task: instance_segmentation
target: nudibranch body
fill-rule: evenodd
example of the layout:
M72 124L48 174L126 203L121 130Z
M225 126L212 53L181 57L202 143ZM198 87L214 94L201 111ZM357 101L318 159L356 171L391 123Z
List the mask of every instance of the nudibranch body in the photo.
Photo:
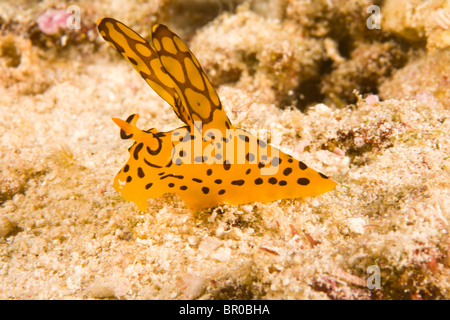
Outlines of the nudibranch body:
M144 131L135 126L139 115L135 114L128 117L126 121L114 118L115 123L119 126L122 139L131 139L135 141L129 150L130 158L116 176L114 182L114 187L127 200L133 201L141 211L146 211L148 199L158 197L166 193L177 193L191 209L201 209L226 203L231 204L241 204L258 201L267 202L288 198L294 198L319 195L334 189L337 184L326 176L310 168L302 162L286 154L249 133L232 125L223 108L218 96L196 58L180 38L164 25L158 24L153 27L152 40L151 44L121 22L111 18L103 18L98 21L98 28L102 37L128 60L135 69L150 86L156 92L171 105L179 118L184 122L185 126L166 132L159 132L154 128Z

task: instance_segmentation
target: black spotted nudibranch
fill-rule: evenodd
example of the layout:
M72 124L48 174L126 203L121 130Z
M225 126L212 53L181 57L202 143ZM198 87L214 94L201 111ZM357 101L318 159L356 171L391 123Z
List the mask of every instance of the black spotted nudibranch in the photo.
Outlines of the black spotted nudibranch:
M335 188L336 182L247 132L232 125L225 112L218 96L196 58L180 38L164 25L158 24L153 27L152 45L121 22L111 18L104 18L98 20L98 28L101 36L123 56L155 91L172 106L176 114L187 125L168 132L159 132L154 128L144 131L135 127L139 115L135 114L128 117L126 121L114 118L114 122L121 128L121 138L136 140L129 150L130 158L114 179L114 187L125 199L135 202L141 211L146 211L147 199L157 197L167 193L177 193L191 209L201 209L225 203L232 204L242 204L255 201L266 202L280 199L319 195Z

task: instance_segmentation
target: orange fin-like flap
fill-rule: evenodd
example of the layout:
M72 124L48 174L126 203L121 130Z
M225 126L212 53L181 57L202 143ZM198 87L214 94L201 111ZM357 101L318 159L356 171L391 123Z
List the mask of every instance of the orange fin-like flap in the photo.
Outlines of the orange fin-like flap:
M123 130L124 130L127 135L132 134L134 130L133 129L133 125L121 119L117 118L112 118L112 119L116 124L117 125Z
M138 118L139 120L139 115L137 114L131 114L125 121L117 118L113 118L112 120L121 128L120 133L121 138L124 139L129 139L133 137L133 135L137 134L138 133L142 133L142 131L137 128L136 125ZM136 137L133 138L136 140Z

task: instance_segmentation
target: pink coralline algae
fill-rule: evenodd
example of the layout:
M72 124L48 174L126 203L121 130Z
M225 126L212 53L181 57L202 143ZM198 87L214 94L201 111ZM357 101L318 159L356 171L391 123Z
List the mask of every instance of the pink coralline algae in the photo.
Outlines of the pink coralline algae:
M65 10L59 10L49 9L39 16L37 20L37 24L40 31L47 35L53 35L59 32L58 31L67 29L67 19L72 15Z

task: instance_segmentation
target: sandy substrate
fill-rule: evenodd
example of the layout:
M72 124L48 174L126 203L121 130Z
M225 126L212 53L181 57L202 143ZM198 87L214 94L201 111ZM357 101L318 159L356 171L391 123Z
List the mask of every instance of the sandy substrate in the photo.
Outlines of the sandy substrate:
M450 242L449 233L450 203L450 85L449 74L448 1L426 1L409 21L390 9L384 28L374 34L365 27L367 1L346 1L344 5L330 6L329 1L267 1L266 6L244 1L194 1L196 10L203 9L210 22L199 19L177 1L130 2L110 1L101 3L80 1L83 29L46 35L35 22L47 8L65 9L65 3L48 0L35 5L5 1L0 6L0 299L446 299L450 299ZM182 125L172 110L96 32L93 21L107 15L116 17L148 37L152 22L162 21L184 36L215 85L232 123L254 134L269 130L272 144L339 182L337 189L317 197L233 206L225 205L196 212L190 211L178 196L171 194L149 200L147 212L141 212L112 188L113 177L128 158L129 141L121 140L112 116L124 119L132 113L140 113L139 127L167 131ZM337 34L332 27L334 19L343 22ZM393 0L385 1L380 10L393 7ZM380 287L373 288L374 278L379 275Z

